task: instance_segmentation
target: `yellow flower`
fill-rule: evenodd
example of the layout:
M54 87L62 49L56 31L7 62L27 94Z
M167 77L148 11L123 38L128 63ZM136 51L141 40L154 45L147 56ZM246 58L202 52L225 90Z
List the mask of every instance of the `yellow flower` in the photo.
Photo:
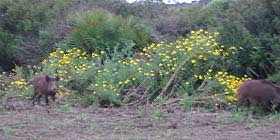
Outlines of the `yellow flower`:
M205 57L202 55L197 56L200 58L198 59L203 59Z
M130 82L130 80L125 80L124 84L125 83L126 84Z
M192 63L194 63L192 64L196 63L196 60L192 59L191 62Z
M219 50L214 50L213 54L214 56L218 56L220 54Z
M170 53L173 55L177 54L178 53L174 50Z
M219 35L221 33L217 32L214 32L215 35Z
M98 54L97 54L93 52L92 53L92 57L98 57Z

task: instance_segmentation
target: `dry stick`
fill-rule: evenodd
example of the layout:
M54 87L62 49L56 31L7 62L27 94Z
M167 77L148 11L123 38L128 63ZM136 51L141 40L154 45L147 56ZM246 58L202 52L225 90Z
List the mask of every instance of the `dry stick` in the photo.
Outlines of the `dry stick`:
M197 91L203 91L205 89L203 89L206 84L207 81L206 78L205 78L202 83L197 89Z
M142 102L146 102L146 106L147 105L149 101L147 100L149 100L148 97L148 92L150 89L150 87L146 88L148 89L145 89L142 99L145 100Z
M162 91L161 90L160 97L162 97L163 99L164 94L168 88L172 83L178 74L180 69L182 69L182 68L190 59L191 58L186 58L179 66L173 74L167 83Z
M178 77L176 76L174 79L174 85L173 85L171 90L168 96L166 97L168 98L173 97L171 96L175 93L175 89L177 86L176 82Z

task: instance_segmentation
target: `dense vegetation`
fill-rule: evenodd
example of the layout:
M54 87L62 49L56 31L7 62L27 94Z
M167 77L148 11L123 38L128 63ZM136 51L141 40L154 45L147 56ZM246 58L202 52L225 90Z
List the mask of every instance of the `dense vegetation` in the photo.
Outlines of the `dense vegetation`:
M270 78L276 81L280 81L280 54L280 0L261 0L257 1L247 0L203 0L199 3L189 4L166 5L162 3L153 3L149 1L129 4L124 1L110 0L104 0L88 1L84 0L74 1L52 0L48 1L38 0L1 0L0 5L0 67L7 71L0 75L0 92L17 94L20 90L21 95L30 95L31 89L26 83L34 75L42 72L61 77L59 94L63 95L75 93L84 94L81 99L85 104L114 105L120 105L126 92L132 89L136 92L141 92L146 99L152 101L160 97L177 97L188 98L200 95L212 97L208 105L218 105L222 103L233 104L236 100L236 87L243 81L249 78Z

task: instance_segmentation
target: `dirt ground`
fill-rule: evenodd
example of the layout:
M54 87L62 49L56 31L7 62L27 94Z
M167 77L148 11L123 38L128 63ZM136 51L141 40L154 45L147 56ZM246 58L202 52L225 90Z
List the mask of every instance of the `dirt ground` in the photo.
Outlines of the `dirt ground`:
M88 140L280 140L280 119L279 115L260 116L251 116L228 112L219 112L211 113L195 109L190 112L185 112L178 110L168 110L142 106L140 107L101 108L97 108L91 107L85 108L68 104L59 104L53 105L49 110L49 114L45 107L37 105L33 106L24 102L17 102L17 105L5 105L0 107L0 140Z

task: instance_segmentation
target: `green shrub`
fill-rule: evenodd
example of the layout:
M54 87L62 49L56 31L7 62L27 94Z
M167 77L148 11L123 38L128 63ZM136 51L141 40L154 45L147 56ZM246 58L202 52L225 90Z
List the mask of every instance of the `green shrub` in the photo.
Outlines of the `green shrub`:
M268 79L278 83L280 83L280 72L279 71L275 73L274 74L269 76Z
M13 39L14 36L13 35L3 31L1 27L0 28L0 67L3 67L3 69L7 70L12 68L14 64L13 64L15 61L15 52L16 44L14 40Z
M72 48L74 47L82 49L89 53L94 52L99 52L106 49L106 52L113 52L116 50L120 50L126 47L130 47L126 43L130 41L135 42L135 48L142 48L151 41L150 33L142 26L145 26L137 21L141 20L132 17L127 20L123 19L121 16L117 16L110 13L106 11L98 9L100 10L89 11L77 14L69 18L70 26L71 27L70 32L68 36L68 45Z
M0 48L1 52L0 59L0 66L4 67L9 71L15 64L22 65L31 64L35 64L39 62L45 55L43 54L48 54L53 48L52 44L54 44L58 39L55 34L61 29L57 29L57 25L61 23L54 22L54 19L63 19L63 16L67 16L66 15L67 8L74 2L71 0L67 1L61 0L47 0L49 1L41 0L0 0ZM56 30L52 30L49 28L56 28ZM58 26L61 28L64 26Z

